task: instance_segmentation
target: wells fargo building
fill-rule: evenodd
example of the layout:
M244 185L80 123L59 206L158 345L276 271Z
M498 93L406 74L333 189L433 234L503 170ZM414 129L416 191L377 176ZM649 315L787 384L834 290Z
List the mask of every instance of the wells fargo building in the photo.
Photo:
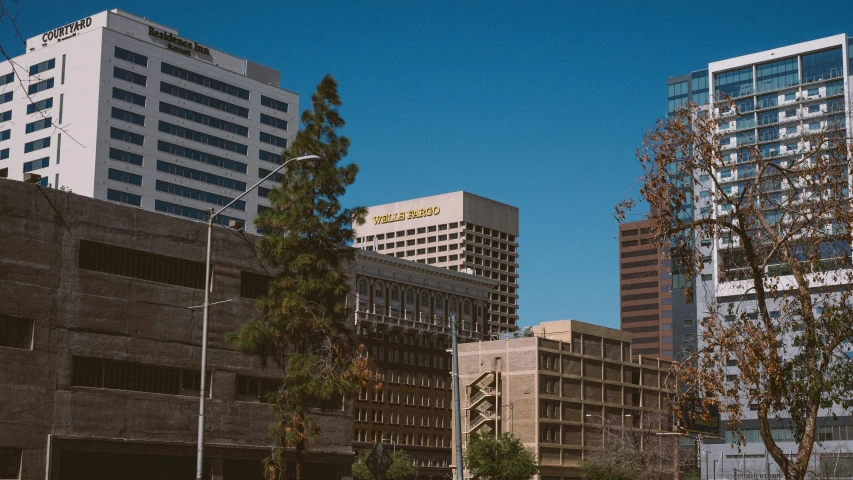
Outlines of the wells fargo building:
M369 207L367 224L356 227L358 248L460 272L465 272L496 281L497 285L490 295L486 334L493 335L516 330L518 318L518 257L519 213L518 208L466 192L461 191Z

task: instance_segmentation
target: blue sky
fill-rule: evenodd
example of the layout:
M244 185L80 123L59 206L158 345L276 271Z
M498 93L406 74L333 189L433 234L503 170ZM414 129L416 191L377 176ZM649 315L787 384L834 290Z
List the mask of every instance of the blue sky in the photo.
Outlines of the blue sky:
M634 153L644 134L665 111L666 78L706 67L708 62L852 30L851 0L811 5L785 1L736 3L649 1L618 2L378 1L301 2L260 0L256 2L152 0L107 3L91 0L22 0L18 22L26 38L106 9L120 8L178 29L182 36L281 70L282 87L300 93L305 108L317 83L327 72L338 79L347 134L353 143L347 159L360 165L361 175L344 200L347 205L373 205L462 189L520 207L520 315L524 326L544 320L570 318L619 328L617 225L612 217L613 205L631 192L640 172ZM13 56L23 52L23 46L11 38L9 24L0 24L0 42Z

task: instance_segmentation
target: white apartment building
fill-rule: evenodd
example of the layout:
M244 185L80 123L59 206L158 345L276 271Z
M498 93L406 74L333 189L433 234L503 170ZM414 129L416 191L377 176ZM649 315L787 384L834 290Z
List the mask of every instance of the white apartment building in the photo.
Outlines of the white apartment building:
M467 272L500 282L490 295L487 333L497 334L516 330L518 317L518 208L466 192L461 191L369 207L365 225L356 226L356 247L452 270Z
M722 188L738 188L738 183L755 175L755 166L737 155L744 147L759 146L764 157L778 157L782 161L806 150L802 134L827 127L827 122L844 122L849 116L850 76L853 72L850 46L853 41L843 34L833 36L710 63L706 71L697 71L688 76L674 77L668 82L670 111L690 99L706 108L719 120L723 154L732 158L731 167L724 167L715 173ZM774 461L766 459L764 446L758 433L757 414L748 408L742 427L747 439L746 447L730 446L736 439L725 428L725 417L721 426L722 439L705 441L701 455L702 478L730 479L737 478L783 478ZM724 237L702 243L703 253L713 259L697 280L696 318L708 317L709 304L735 305L739 312L755 311L754 301L749 300L748 283L735 280L723 281L720 277L723 256L736 247L728 237ZM815 470L829 465L846 470L853 465L853 420L848 409L838 406L821 410L818 439L824 443L816 446L812 459ZM697 185L699 201L694 207L694 214L705 216L722 213L729 205L714 205L706 193L714 188L710 178L701 179ZM796 453L797 447L783 418L773 426L774 437L783 451ZM701 341L701 330L698 336L685 330L684 347L688 349ZM725 96L730 97L738 108L729 110ZM738 366L729 366L728 374L738 375ZM770 306L770 315L779 314L779 306ZM850 122L846 120L848 137L851 129ZM789 338L789 352L794 351Z
M45 186L70 188L74 193L174 215L205 220L209 209L221 208L281 163L280 154L297 132L298 96L279 87L280 72L178 35L179 31L118 10L111 9L28 38L24 54L0 64L0 177L39 182ZM247 231L255 233L253 217L269 204L265 197L274 183L250 193L218 219L223 224L233 219L245 222Z

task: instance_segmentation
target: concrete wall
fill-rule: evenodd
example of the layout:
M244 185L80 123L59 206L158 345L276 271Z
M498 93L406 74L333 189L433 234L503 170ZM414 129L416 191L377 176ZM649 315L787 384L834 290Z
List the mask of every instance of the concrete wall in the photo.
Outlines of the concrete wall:
M89 240L197 261L204 262L206 225L198 223L9 180L0 180L0 314L34 319L33 349L0 348L0 447L23 448L22 479L45 478L46 457L51 457L51 477L57 478L59 451L65 448L107 451L125 451L194 456L195 451L198 397L71 386L72 356L78 355L199 370L202 311L187 309L203 303L203 291L77 268L80 240ZM214 264L212 301L233 300L211 307L208 368L212 373L212 399L208 401L206 438L207 452L216 458L263 458L272 444L266 433L273 419L269 405L235 400L235 374L274 378L279 374L272 368L262 369L257 359L237 353L224 337L253 314L254 300L240 297L240 270L263 272L253 254L253 239L219 227L213 237ZM339 465L337 478L348 478L352 435L351 404L341 411L318 415L321 435L311 446L309 461Z

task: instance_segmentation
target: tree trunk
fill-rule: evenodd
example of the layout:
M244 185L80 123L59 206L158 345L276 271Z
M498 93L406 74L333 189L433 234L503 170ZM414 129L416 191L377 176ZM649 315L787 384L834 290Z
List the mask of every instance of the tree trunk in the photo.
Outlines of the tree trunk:
M295 476L296 480L303 480L303 474L302 476L304 460L305 452L305 440L299 440L296 444L296 455L295 472Z

